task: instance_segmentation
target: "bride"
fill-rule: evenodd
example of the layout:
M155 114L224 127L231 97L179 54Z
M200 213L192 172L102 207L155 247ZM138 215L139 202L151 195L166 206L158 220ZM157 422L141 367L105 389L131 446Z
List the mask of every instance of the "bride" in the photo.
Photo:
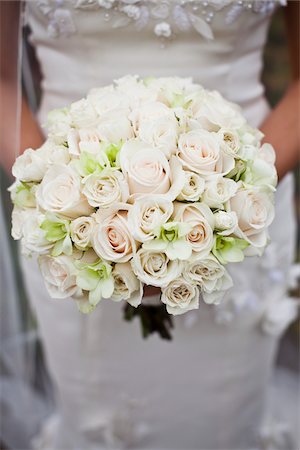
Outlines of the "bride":
M103 85L129 73L144 76L174 76L191 77L206 88L219 90L226 98L239 104L252 125L261 129L277 151L277 168L281 181L276 194L276 216L271 231L272 242L262 258L249 258L232 271L234 286L220 307L201 305L199 310L176 318L173 342L166 342L155 336L142 340L138 323L123 322L120 305L108 300L101 303L91 315L81 315L71 300L53 300L48 297L35 261L23 261L23 270L32 306L37 318L49 369L55 388L57 413L44 448L94 450L127 448L161 450L224 450L259 449L261 444L259 434L265 407L265 396L280 336L294 316L294 308L286 294L288 270L293 260L295 227L291 170L296 163L299 141L297 130L297 109L299 94L297 54L297 16L298 2L288 2L286 10L292 55L295 63L294 80L278 106L271 112L266 100L260 78L264 45L272 12L284 2L275 0L254 1L248 0L38 0L26 2L25 15L31 30L30 40L35 48L43 76L41 104L36 118L32 117L25 99L22 106L22 148L40 146L44 139L43 126L51 109L64 106L84 96L90 88ZM17 2L6 2L7 26L5 38L14 45ZM7 168L12 162L12 156L8 150L14 128L6 126L3 135ZM11 80L4 69L3 83L7 93L13 91ZM157 292L145 290L150 302L157 298Z

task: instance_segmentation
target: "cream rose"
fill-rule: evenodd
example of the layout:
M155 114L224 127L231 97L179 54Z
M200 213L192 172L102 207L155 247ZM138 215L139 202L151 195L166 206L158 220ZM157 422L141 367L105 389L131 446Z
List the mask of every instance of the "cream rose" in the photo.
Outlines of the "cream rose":
M218 234L225 236L229 236L230 234L234 233L238 225L238 221L236 213L233 211L229 212L223 211L219 211L214 214L215 224L215 229L218 230Z
M137 307L141 303L143 294L143 286L141 282L136 277L132 270L131 264L129 262L125 263L117 263L114 267L112 274L114 279L114 291L111 299L115 301L120 301L124 300L128 302L131 306Z
M174 315L179 315L185 313L190 310L197 309L199 308L199 291L197 287L193 284L188 282L182 277L179 278L171 282L164 288L162 288L162 292L161 301L166 304L166 308L168 313Z
M169 117L157 119L150 121L144 121L140 124L139 133L138 135L140 140L152 146L160 149L168 159L171 155L176 153L177 147L177 142L179 129L177 120L174 115L173 117Z
M237 156L238 158L238 153L241 146L241 145L238 133L234 130L226 129L227 128L222 128L218 131L218 135L220 139L221 145L221 150L225 153L236 158Z
M215 133L212 133L205 130L194 130L183 134L179 138L177 155L184 167L197 173L204 176L209 176L217 173L222 174L228 174L234 167L234 158L231 156L221 152L220 145L220 141Z
M201 289L203 300L207 303L219 303L225 292L227 290L233 285L232 279L225 269L213 255L209 254L206 258L200 258L196 255L187 262L183 275L189 282L194 283Z
M189 96L190 104L189 108L191 112L191 116L198 122L201 127L210 131L217 131L221 128L224 128L238 130L246 123L245 119L242 115L238 106L224 99L219 92L215 91L206 92L202 90L202 92L193 94Z
M130 140L123 145L120 152L120 162L122 170L126 177L129 187L130 192L135 198L147 194L166 194L166 198L172 200L177 197L181 190L185 180L183 171L181 166L175 157L171 158L170 163L162 152L158 149L150 147L138 140Z
M247 241L254 247L261 249L266 245L268 237L267 227L271 224L274 218L274 209L273 196L267 191L257 189L249 190L246 189L238 191L234 197L230 199L230 208L237 214L238 220L238 227L235 231L235 235Z
M95 88L90 90L87 99L94 108L97 113L99 114L100 118L109 112L113 111L116 113L121 109L125 109L129 111L129 102L126 95L122 95L114 89L113 84L105 88Z
M86 177L82 191L91 206L95 207L106 208L113 206L116 202L127 202L129 195L129 190L128 185L122 172L108 168L99 173L95 173Z
M208 206L203 203L184 204L176 202L174 205L174 212L173 216L175 220L188 224L192 227L191 231L186 236L187 241L191 244L192 250L203 257L207 256L210 252L213 246L214 216Z
M118 262L126 262L131 259L136 250L136 244L129 228L127 217L131 205L119 203L114 206L105 210L99 209L94 215L97 224L94 230L92 241L95 252L102 258L109 261Z
M72 221L70 225L71 236L72 240L77 248L83 250L91 246L91 241L95 225L95 221L93 217L88 217L82 216Z
M202 196L202 201L206 203L210 208L216 208L223 209L225 204L230 198L234 196L238 188L238 184L233 180L226 178L219 176L215 176L210 179L206 182L205 190Z
M205 185L205 180L200 175L190 171L186 170L184 171L185 179L185 183L181 191L181 192L177 198L177 200L184 201L191 201L189 202L199 201L200 197L204 191Z
M13 176L22 181L29 182L39 182L43 177L47 169L47 163L38 152L30 148L17 158L12 168L12 172Z
M134 272L141 281L147 285L150 285L158 287L162 287L168 285L171 281L175 279L180 275L182 268L182 263L177 260L170 260L164 252L147 250L141 247L134 256L131 262Z
M77 287L76 278L77 270L75 269L73 258L63 255L57 257L53 257L46 255L39 256L39 264L48 293L53 298L65 298L78 295L81 290Z
M144 242L155 237L155 230L159 229L164 223L166 223L173 213L173 203L162 196L146 196L136 200L130 209L128 215L128 223L132 234L135 239L140 242Z
M71 167L58 164L50 166L36 192L37 201L40 207L44 210L60 214L69 218L75 218L82 215L89 215L93 210L81 192L81 178Z
M143 81L139 79L137 75L127 75L115 81L116 85L116 91L119 95L123 95L127 98L129 105L130 109L135 109L141 105L147 103L155 101L157 97L156 93L150 89L146 87Z

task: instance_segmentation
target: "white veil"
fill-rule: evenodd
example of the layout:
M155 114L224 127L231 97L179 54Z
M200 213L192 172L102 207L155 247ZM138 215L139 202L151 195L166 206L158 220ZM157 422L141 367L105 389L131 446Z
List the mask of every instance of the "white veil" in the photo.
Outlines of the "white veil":
M10 163L19 154L21 129L21 112L22 96L25 92L33 110L37 107L37 103L27 50L23 22L24 13L20 2L1 1L1 122L3 127L1 131L1 176L0 221L1 250L0 255L0 306L1 310L0 319L1 323L0 336L0 409L1 418L0 425L0 443L12 449L29 449L32 437L36 434L44 418L52 410L51 391L51 386L44 367L41 349L38 340L37 329L29 308L18 262L18 249L17 245L10 236L10 226L11 206L7 189L12 180L4 169L5 165L8 173Z

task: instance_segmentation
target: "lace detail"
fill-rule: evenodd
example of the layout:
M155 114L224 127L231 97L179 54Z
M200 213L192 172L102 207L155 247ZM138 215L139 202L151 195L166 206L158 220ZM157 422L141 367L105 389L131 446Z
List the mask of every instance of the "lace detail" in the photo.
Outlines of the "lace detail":
M121 28L133 23L138 32L150 24L155 35L163 40L173 38L179 33L194 30L206 39L214 39L212 26L215 15L226 7L225 24L231 24L245 11L266 15L271 14L278 4L285 5L287 0L212 0L208 1L202 0L85 0L38 0L37 3L40 9L48 19L48 33L51 37L68 36L77 31L72 16L69 5L76 10L96 11L101 8L104 12L104 21L111 23L112 28Z

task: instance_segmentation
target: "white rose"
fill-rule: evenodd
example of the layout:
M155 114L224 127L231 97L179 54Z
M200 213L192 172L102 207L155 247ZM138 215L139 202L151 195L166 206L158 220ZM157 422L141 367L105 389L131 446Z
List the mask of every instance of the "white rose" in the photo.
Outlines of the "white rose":
M76 283L76 275L77 271L74 265L73 258L63 255L57 257L53 257L46 255L39 256L39 263L46 287L51 298L65 298L76 295L78 294L80 290Z
M205 190L202 196L202 201L206 203L210 208L216 208L223 209L224 207L223 205L232 197L234 196L238 188L237 183L233 180L227 178L223 178L221 174L220 176L216 176L210 179L206 182Z
M190 94L204 90L201 86L193 84L192 78L170 77L162 77L158 78L150 78L145 80L146 85L156 92L158 101L163 103L170 107L179 106L180 101L185 101L185 97Z
M221 128L224 128L236 130L240 129L246 122L240 111L239 106L224 99L218 91L203 91L202 92L190 95L190 104L189 108L191 112L191 116L198 122L201 127L210 131L217 131Z
M139 131L139 137L142 141L160 149L168 159L171 155L176 153L177 145L178 131L178 123L175 117L168 117L154 120L150 121L143 121L140 126Z
M83 128L78 130L72 128L68 133L67 139L69 151L71 155L78 156L81 152L85 151L89 153L96 154L100 151L100 137L99 133L97 129L89 128L87 129Z
M30 218L32 214L32 209L25 209L15 206L12 212L12 227L11 232L13 239L18 240L22 238L23 236L23 229L24 225L28 218Z
M43 177L47 169L47 164L45 160L34 150L29 148L21 155L17 158L12 168L12 172L13 176L19 180L27 182L36 182L40 181Z
M141 104L151 102L156 100L156 94L151 89L147 88L142 80L140 80L138 76L127 75L115 81L116 87L116 91L119 95L121 94L125 95L128 101L130 109L134 109L141 105Z
M181 192L177 198L177 200L184 201L191 201L189 202L199 201L200 197L204 190L205 186L205 180L199 175L194 172L189 171L185 170L184 172L185 178L185 183L183 187Z
M207 303L219 303L227 290L233 285L232 279L226 270L213 255L209 254L205 259L199 257L198 255L193 257L186 265L184 273L184 277L189 281L196 284L201 290L203 300Z
M225 153L231 156L236 157L238 156L239 148L240 150L241 145L238 133L234 130L227 129L225 128L221 128L218 132L218 136L220 137L221 143L221 150Z
M112 274L114 279L114 291L111 299L115 301L119 301L126 300L131 306L137 307L141 303L143 294L143 286L141 282L136 277L132 270L131 264L128 262L126 263L117 263L114 267Z
M154 121L165 119L176 120L175 116L173 111L164 104L160 102L148 102L137 108L133 110L129 116L129 118L132 122L135 134L138 135L139 133L140 127L153 122Z
M230 199L230 208L237 214L238 220L238 227L235 231L235 235L249 242L253 247L262 248L266 245L268 237L267 227L271 224L274 218L274 201L273 196L270 192L255 189L251 190L239 190L234 197Z
M35 150L39 157L40 157L46 162L47 166L54 164L68 164L70 160L69 150L66 146L57 144L51 139L47 139L43 145L39 149Z
M91 245L91 240L95 225L95 220L91 217L87 217L83 216L79 217L71 222L70 227L71 233L71 237L76 247L80 249L85 249Z
M22 230L23 235L21 245L22 243L22 254L29 255L33 253L44 254L48 253L54 244L46 239L44 230L41 229L40 226L45 218L44 214L40 214L37 210L34 210L26 219L23 225Z
M46 173L41 183L38 187L36 193L37 202L43 210L54 212L69 218L75 218L82 215L89 215L93 210L81 192L81 178L71 167L58 164L53 164Z
M218 234L225 236L229 236L230 234L234 233L238 225L238 219L236 214L234 211L228 212L223 211L219 211L214 214L215 224L215 229L218 230Z
M133 236L137 241L142 242L152 239L155 235L154 230L158 229L165 223L166 223L173 213L173 203L162 196L146 196L136 200L130 209L128 215L128 224Z
M179 137L178 148L177 154L184 167L197 173L204 176L212 175L217 173L222 174L228 174L234 167L234 158L220 151L220 141L215 133L211 133L205 130L194 130L184 134Z
M174 315L179 315L185 313L190 310L197 309L199 308L199 291L197 287L193 284L188 282L183 278L181 277L169 283L169 285L162 289L161 301L166 304L166 308L168 313Z
M59 109L51 110L48 114L46 127L47 126L48 131L49 135L56 143L61 144L65 141L68 133L71 127L71 117L67 108L63 108Z
M102 141L112 143L118 143L121 141L125 141L134 137L133 129L130 121L125 114L121 114L120 110L117 114L112 111L111 113L107 113L100 121L97 127L100 138Z
M108 168L98 173L92 174L86 177L82 191L91 206L96 207L107 208L113 206L117 202L127 202L129 195L129 190L128 185L122 172Z
M136 244L128 225L127 216L131 205L119 203L114 206L105 210L99 209L94 215L97 224L94 230L92 242L95 252L102 258L109 261L118 262L126 262L131 259L136 250Z
M265 186L269 188L274 191L277 184L277 174L275 166L275 152L273 148L270 144L264 144L259 150L255 147L247 145L242 148L243 154L243 158L247 160L246 169L242 176L242 179L245 184L257 186Z
M125 109L129 111L129 103L128 99L126 95L115 91L113 85L111 85L105 88L100 88L91 89L86 99L91 103L98 114L99 114L100 118L109 112L113 112L117 113L121 109Z
M99 117L93 106L87 99L84 98L71 104L69 113L71 118L72 124L74 126L77 128L94 127L98 121Z
M174 205L174 220L176 220L191 225L192 229L186 236L187 241L191 244L192 250L203 257L207 256L210 252L213 246L214 216L208 206L203 203L184 204L176 202Z
M171 200L175 199L182 189L185 180L182 168L176 157L171 158L170 163L162 152L158 149L153 148L137 140L132 140L125 143L121 149L120 154L120 163L122 170L126 177L129 187L130 194L133 194L135 198L145 194L166 194L166 198Z
M181 274L182 268L182 262L177 260L170 260L164 252L147 250L143 248L140 248L133 257L131 263L135 274L141 281L147 285L150 285L158 287L162 287L167 285Z

